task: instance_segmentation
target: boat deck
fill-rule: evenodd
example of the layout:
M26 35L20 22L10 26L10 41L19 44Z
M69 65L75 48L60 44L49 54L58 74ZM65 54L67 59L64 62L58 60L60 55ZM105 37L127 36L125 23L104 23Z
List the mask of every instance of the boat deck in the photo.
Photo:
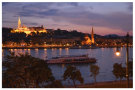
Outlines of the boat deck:
M94 58L90 58L87 56L77 56L73 57L74 56L70 57L61 57L57 58L59 57L48 60L47 61L48 64L67 64L80 63L96 63L96 59Z

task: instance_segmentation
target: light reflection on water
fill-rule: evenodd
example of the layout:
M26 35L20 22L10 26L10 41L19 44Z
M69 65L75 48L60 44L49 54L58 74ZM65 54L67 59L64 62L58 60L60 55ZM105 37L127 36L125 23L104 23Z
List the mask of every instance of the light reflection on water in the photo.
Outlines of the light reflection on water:
M106 81L110 81L115 80L115 76L112 74L113 64L116 63L122 63L125 67L126 55L126 48L119 48L120 52L121 52L121 56L117 57L115 54L116 50L116 48L107 48L89 49L71 49L67 48L63 49L62 48L56 49L58 48L54 48L52 49L9 49L9 51L14 52L15 52L16 55L18 55L18 53L22 53L23 54L27 52L27 53L32 55L32 56L40 58L45 60L53 57L67 55L81 55L88 54L89 57L93 57L97 59L97 63L96 63L100 68L100 72L98 76L97 77L97 82ZM94 81L93 77L90 77L90 64L77 64L73 65L75 66L80 70L83 77L85 83L93 83ZM66 68L64 67L68 66L64 64L60 64L58 65L49 65L50 69L51 67L52 72L56 79L58 79L62 80L62 76ZM7 49L3 49L2 52L2 57L4 61L4 55L5 57L8 53L8 51ZM129 48L129 59L133 58L133 48ZM72 82L69 83L69 81L63 81L63 84L72 84Z
M62 52L62 48L59 48L59 56L61 56Z

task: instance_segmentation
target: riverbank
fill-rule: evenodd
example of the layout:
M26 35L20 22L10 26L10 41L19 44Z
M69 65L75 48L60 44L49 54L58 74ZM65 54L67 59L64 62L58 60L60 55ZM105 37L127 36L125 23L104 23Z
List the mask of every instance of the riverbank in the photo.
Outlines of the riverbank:
M95 84L96 83L88 84L84 84L76 85L77 88L127 88L127 81L125 80L121 80L123 81L114 81L102 82L98 82ZM129 88L133 88L133 80L130 80L129 83ZM74 88L74 86L65 86L65 88Z
M61 49L66 48L71 48L69 47L65 47L67 46L63 47L2 47L2 49L45 49L58 48L63 48Z
M57 47L53 46L55 47L2 47L2 49L50 49L55 48L60 49L58 48L66 49L64 48L77 49L90 49L103 48L117 48L115 46L113 47L83 47L81 48L77 47L65 46L61 47ZM132 46L131 45L131 47L132 47ZM120 48L120 47L119 46L119 48Z

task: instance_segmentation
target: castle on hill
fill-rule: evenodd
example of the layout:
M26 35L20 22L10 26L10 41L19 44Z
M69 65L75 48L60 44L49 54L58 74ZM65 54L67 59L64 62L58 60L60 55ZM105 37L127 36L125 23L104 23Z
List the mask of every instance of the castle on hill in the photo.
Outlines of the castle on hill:
M22 27L21 22L20 16L18 19L18 27L15 29L11 30L11 33L21 33L22 32L27 34L28 35L32 33L32 32L37 33L37 32L42 33L47 33L47 29L46 31L45 27L43 27L43 25L40 27L27 27L23 25Z

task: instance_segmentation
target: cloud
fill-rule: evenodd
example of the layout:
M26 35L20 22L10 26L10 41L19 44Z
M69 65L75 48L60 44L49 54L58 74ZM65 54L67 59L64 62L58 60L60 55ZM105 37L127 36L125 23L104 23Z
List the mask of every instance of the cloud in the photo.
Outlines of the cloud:
M37 13L43 15L48 16L58 16L56 15L60 14L58 9L50 9L48 10L43 12L39 12Z
M128 3L128 9L131 11L133 11L133 3Z
M5 6L11 3L8 2L4 2L3 1L2 6Z
M22 23L25 25L29 25L27 26L32 25L38 25L38 23Z
M88 4L90 3L83 3L83 5L80 5L80 3L74 2L63 2L61 3L57 2L49 3L51 2L41 3L34 3L29 2L31 3L2 3L3 7L3 11L2 13L4 18L6 12L7 13L11 13L15 16L14 17L18 16L23 17L27 17L27 18L31 17L36 18L46 18L52 20L56 23L63 22L67 22L78 25L82 25L89 26L94 25L92 26L106 27L111 28L115 30L116 29L121 29L125 31L132 30L133 22L133 17L132 13L119 11L120 12L114 12L114 8L112 13L110 8L109 12L110 11L111 12L103 14L107 8L104 10L103 6L107 4L101 3L103 4L99 3L101 4L98 3L98 7L102 7L102 14L100 13L92 12L96 9L94 9L96 6L97 5L93 6ZM133 7L133 5L132 3L128 3L126 8L128 7L128 9L132 11ZM35 26L36 24L40 22L36 22ZM112 4L111 3L109 3L110 5ZM111 6L113 7L115 7L115 6ZM114 5L114 2L113 4ZM85 5L86 4L88 5ZM31 24L32 26L32 23Z
M77 12L79 13L75 12L77 13L72 12L70 13L63 12L59 13L58 15L58 12L56 17L55 15L52 17L51 18L57 22L58 21L63 21L61 20L68 21L71 23L80 25L84 25L91 26L89 25L99 26L103 26L107 27L114 28L115 31L116 27L118 29L122 29L126 31L131 30L132 30L132 22L133 16L131 14L121 13L122 12L112 13L107 15L103 15L95 13L89 12Z
M95 9L91 6L88 7L92 10Z
M57 6L66 6L64 5L69 6L77 7L79 5L78 2L64 2L60 3L59 2L55 3L51 3L54 5L55 4Z
M8 21L10 20L6 21L5 20L1 22L6 23L17 23L14 21Z
M77 6L80 5L76 2L70 2L69 4L73 6Z

